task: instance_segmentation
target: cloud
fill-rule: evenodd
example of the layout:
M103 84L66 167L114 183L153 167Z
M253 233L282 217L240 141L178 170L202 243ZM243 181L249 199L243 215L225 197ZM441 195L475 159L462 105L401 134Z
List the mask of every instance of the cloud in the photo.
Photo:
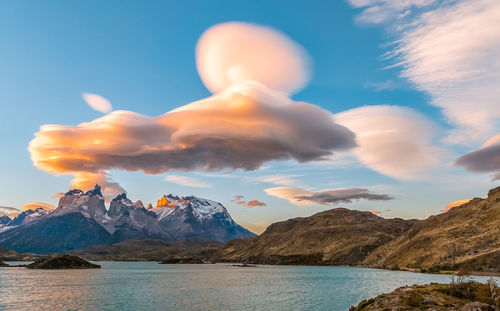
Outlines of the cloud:
M189 187L205 188L209 188L212 186L211 185L200 180L195 178L185 176L173 175L169 175L164 178L165 181L176 184Z
M498 100L500 96L500 62L498 56L500 52L500 2L496 0L452 1L374 1L350 0L352 6L365 8L357 19L374 23L386 22L396 38L394 46L386 55L398 67L402 69L401 76L413 83L417 89L430 95L432 105L439 107L453 127L444 141L451 143L473 145L500 131ZM406 13L410 7L419 9ZM404 16L398 20L397 16Z
M287 93L293 93L303 88L308 82L310 78L310 60L306 51L299 45L282 33L272 28L253 24L238 22L230 22L217 25L210 28L199 39L196 49L196 62L198 71L205 86L213 93L220 92L233 85L251 81L260 83L272 89Z
M267 204L263 202L256 200L251 200L249 201L244 205L249 208L258 206L261 207L266 206Z
M74 177L71 183L71 188L75 188L84 190L88 190L93 189L96 184L101 185L101 192L106 200L106 202L109 202L119 194L128 192L123 188L116 182L112 180L111 176L107 173L103 171L100 171L96 173L93 172L78 171L74 172L73 171Z
M58 192L56 193L55 193L51 196L54 197L58 198L64 196L65 193L63 192Z
M7 216L12 219L13 218L22 211L18 209L13 207L4 206L0 206L0 216Z
M41 208L47 210L52 210L58 208L55 206L47 203L39 202L31 202L27 204L26 204L21 207L24 210L34 210L38 208Z
M257 206L264 207L262 206L267 206L267 204L263 202L261 202L257 200L251 200L247 202L243 200L244 196L242 195L237 195L234 197L236 198L230 201L232 202L239 205L243 205L248 208L254 207Z
M473 199L462 199L464 200L459 200L451 203L446 206L441 212L448 212L451 208L462 205L466 203L467 203Z
M372 209L370 210L369 211L369 212L375 215L377 215L382 214L380 213L382 212L378 211Z
M421 178L423 172L434 167L439 163L440 149L431 145L434 127L433 123L420 114L408 108L393 106L366 106L335 114L336 121L355 132L358 147L353 150L353 154L358 158L361 163L380 173L401 179L409 180Z
M493 173L493 180L500 180L500 134L497 135L488 140L480 149L471 152L460 157L455 161L455 165L465 167L468 171L478 173Z
M231 88L222 93L171 111L155 118L128 111L116 111L95 120L75 126L53 125L43 125L28 146L35 166L50 173L75 174L74 187L79 186L85 181L85 188L92 188L97 181L106 188L120 188L116 183L102 184L108 176L106 171L114 169L133 171L143 171L148 174L157 174L175 170L179 171L236 169L255 170L267 161L295 159L299 162L323 160L335 150L345 150L355 146L354 135L348 128L335 123L330 113L314 105L290 100L276 95L270 89L254 84L243 84Z
M85 101L89 106L95 110L103 113L107 113L111 112L112 108L112 106L108 100L101 96L96 94L84 93L82 96Z
M254 181L273 184L277 185L286 186L290 186L295 185L299 182L297 180L292 177L299 176L297 175L291 175L275 174L273 175L266 175L257 177L253 179Z
M389 80L382 82L370 83L365 85L366 88L372 88L376 91L382 91L386 90L391 91L395 89L396 88L396 84L395 82L391 80Z
M436 0L358 0L348 0L351 5L356 8L361 8L362 12L356 17L356 21L363 24L375 24L403 19L412 13L412 9L416 9L428 6L434 3Z
M300 188L290 187L278 187L274 188L269 188L264 191L269 195L284 199L285 199L296 205L309 205L313 204L330 205L334 205L340 203L351 203L360 199L373 200L392 200L394 198L386 194L376 194L371 192L367 189L357 188L351 188L330 190L314 192Z

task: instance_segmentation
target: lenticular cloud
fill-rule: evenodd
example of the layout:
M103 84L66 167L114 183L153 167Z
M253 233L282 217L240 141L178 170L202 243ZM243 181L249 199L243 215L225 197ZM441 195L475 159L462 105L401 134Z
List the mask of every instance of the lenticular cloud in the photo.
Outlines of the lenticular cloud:
M95 182L110 184L109 191L111 195L123 190L118 185L100 179L107 176L106 171L113 169L132 171L142 171L148 174L156 174L174 170L181 171L234 169L255 170L267 161L294 159L300 162L320 160L331 154L333 150L349 149L355 145L353 132L334 122L330 113L314 105L286 100L264 87L251 84L244 84L216 95L153 118L129 111L116 111L95 120L75 126L43 125L31 142L29 148L34 165L50 173L68 173L76 176L71 186L87 188Z
M308 54L302 47L280 32L271 28L258 25L238 22L231 22L217 25L209 29L201 36L196 48L196 59L198 71L205 86L213 93L219 92L233 85L250 81L257 82L275 90L287 93L293 93L305 87L310 78L310 60Z

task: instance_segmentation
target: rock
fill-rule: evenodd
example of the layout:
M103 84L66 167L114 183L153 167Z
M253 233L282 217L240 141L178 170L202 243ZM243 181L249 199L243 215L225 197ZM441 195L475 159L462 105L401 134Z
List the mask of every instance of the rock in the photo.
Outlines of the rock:
M61 256L51 257L46 259L42 259L30 264L26 266L29 269L88 269L101 268L101 266L92 263L79 257L67 255L59 255Z
M0 261L0 267L9 267L9 265L4 263L1 259Z

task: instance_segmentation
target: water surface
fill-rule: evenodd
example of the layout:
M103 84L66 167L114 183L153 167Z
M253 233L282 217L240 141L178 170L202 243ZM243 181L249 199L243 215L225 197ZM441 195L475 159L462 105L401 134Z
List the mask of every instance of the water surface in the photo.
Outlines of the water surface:
M400 286L436 282L448 283L451 277L447 275L438 275L349 267L271 266L264 265L253 268L235 267L225 264L189 265L162 265L152 262L97 262L103 268L95 270L30 270L23 268L0 268L0 310L259 310L344 310L364 299L391 291ZM476 277L475 280L485 281L488 277Z

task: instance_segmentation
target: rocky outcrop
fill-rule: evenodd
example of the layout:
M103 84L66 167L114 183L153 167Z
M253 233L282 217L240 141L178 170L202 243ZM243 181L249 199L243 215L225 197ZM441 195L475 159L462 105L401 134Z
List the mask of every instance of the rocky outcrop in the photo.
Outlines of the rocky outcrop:
M101 268L101 266L92 263L79 257L67 255L62 255L39 260L26 266L29 269L92 269Z
M460 281L449 284L441 284L433 283L426 285L417 285L401 287L388 294L383 294L376 297L364 300L356 306L352 306L349 310L354 311L385 310L434 310L492 311L500 309L500 299L495 299L500 296L500 290L494 282L486 284L471 281L467 282Z

